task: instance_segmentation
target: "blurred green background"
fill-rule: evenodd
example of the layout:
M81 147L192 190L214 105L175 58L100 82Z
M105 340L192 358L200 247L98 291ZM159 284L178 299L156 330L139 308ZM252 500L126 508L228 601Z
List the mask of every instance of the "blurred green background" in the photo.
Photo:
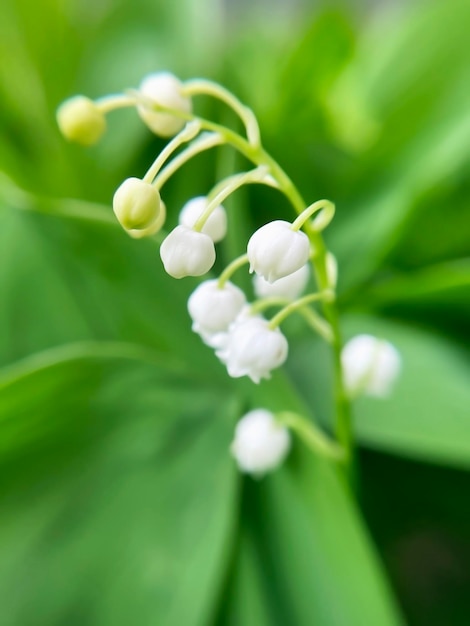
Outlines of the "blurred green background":
M470 3L466 0L383 3L224 2L220 0L58 1L3 0L0 9L0 478L0 625L5 626L181 626L370 626L467 626L470 613L470 368L469 364L470 264ZM66 143L56 130L55 109L63 99L78 92L95 97L137 85L148 71L170 70L182 79L201 76L220 81L254 109L259 118L265 144L310 201L327 196L337 204L337 215L326 240L339 261L340 300L345 338L357 332L373 332L394 342L403 354L403 374L390 401L361 399L353 409L358 444L357 505L333 468L296 445L284 469L260 481L240 478L228 453L235 421L248 407L299 408L330 425L330 365L328 351L294 319L288 326L290 354L286 370L259 386L231 380L191 330L185 302L196 282L165 277L154 242L130 240L114 223L110 203L114 190L127 176L141 176L164 144L144 128L134 111L111 114L108 133L99 145L87 150ZM250 188L230 201L230 233L220 253L221 264L242 251L254 227L275 216L289 215L287 204L271 190ZM164 188L171 227L184 200L206 192L218 178L246 165L226 150L201 155ZM201 98L195 105L200 114L231 125L237 122L223 107Z

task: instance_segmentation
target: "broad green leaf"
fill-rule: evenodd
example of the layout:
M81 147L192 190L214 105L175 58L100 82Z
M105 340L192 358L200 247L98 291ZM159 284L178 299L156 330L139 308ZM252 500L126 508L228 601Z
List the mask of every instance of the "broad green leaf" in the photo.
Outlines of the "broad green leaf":
M95 339L130 341L153 347L167 354L170 360L179 359L199 367L204 363L208 376L220 376L223 370L211 353L191 330L191 322L186 309L187 297L196 284L195 280L176 281L164 273L155 241L132 241L117 225L105 223L105 215L110 217L111 209L85 203L43 201L42 209L78 217L81 211L88 219L94 212L101 223L41 215L15 208L0 208L0 297L3 304L0 310L0 362L4 363L48 347L72 341Z
M85 626L145 624L206 626L211 620L226 567L236 515L236 473L228 452L235 415L240 411L236 401L221 390L194 381L178 370L161 364L161 357L152 357L140 348L118 344L87 343L45 351L0 373L0 464L1 468L0 593L4 626L50 626L75 623Z
M243 516L244 539L240 546L240 554L233 577L231 599L220 623L243 625L258 622L250 620L250 608L261 624L280 626L284 624L334 626L361 626L365 624L379 624L383 626L396 626L404 623L382 575L381 568L351 497L334 468L302 451L288 467L259 482L248 480L245 485ZM249 607L242 606L246 597ZM247 582L253 583L247 588Z
M221 626L273 626L275 606L272 600L269 581L265 574L265 569L258 553L256 539L244 525L241 530L236 552L233 569L217 624Z
M353 403L354 428L360 444L424 460L470 468L470 363L468 353L463 346L425 330L406 324L378 318L362 316L344 316L343 323L345 339L361 333L373 334L390 341L399 349L402 359L402 371L390 396L384 399L362 397ZM295 384L309 402L314 402L319 396L321 387L326 395L330 394L331 382L325 362L325 351L317 340L305 340L298 350L292 350L290 374ZM331 406L320 403L322 418L331 418Z
M242 531L239 558L235 560L228 597L229 601L220 619L220 624L250 624L250 608L262 624L282 625L361 626L365 624L379 624L383 626L396 626L403 623L362 520L341 472L327 462L314 456L299 442L295 442L287 466L261 480L246 479L242 505ZM277 374L272 381L246 388L252 406L267 407L273 410L294 409L308 416L309 410L302 402L284 376ZM249 607L239 607L246 595ZM248 590L245 575L253 583Z

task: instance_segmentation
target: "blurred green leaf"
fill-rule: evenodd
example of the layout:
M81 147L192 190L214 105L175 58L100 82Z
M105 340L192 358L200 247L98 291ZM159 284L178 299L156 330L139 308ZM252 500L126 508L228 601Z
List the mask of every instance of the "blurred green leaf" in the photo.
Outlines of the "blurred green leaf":
M0 447L2 520L0 524L2 625L13 626L74 624L89 625L150 624L204 626L210 622L226 566L236 515L236 473L227 451L231 436L233 419L240 409L234 400L212 386L197 384L174 368L142 362L137 348L134 358L128 346L89 343L47 351L0 374Z
M242 519L244 538L240 546L239 571L235 571L228 605L219 624L245 624L247 606L243 608L244 589L250 605L263 623L280 626L285 624L335 626L359 626L363 624L398 625L403 622L382 576L381 569L351 498L335 469L326 463L302 451L296 457L294 464L259 483L248 481L246 487L244 512ZM245 589L247 573L254 586Z
M469 105L469 59L465 25L470 17L468 2L453 0L447 3L431 2L424 11L421 4L408 6L397 12L390 8L383 10L382 18L371 22L368 32L363 34L358 54L344 73L331 95L334 124L344 127L346 134L357 134L357 139L346 140L359 144L364 136L367 145L352 148L357 152L345 180L346 194L340 189L338 196L339 219L331 239L333 248L344 262L342 285L348 287L362 282L375 272L400 242L408 222L420 205L420 199L437 186L452 183L452 179L469 171L468 145L470 137ZM373 145L365 132L370 125L374 127ZM415 51L410 56L406 56L406 49ZM358 117L365 121L361 124L356 121Z
M462 305L469 305L470 283L470 259L464 258L428 266L414 271L398 273L375 283L363 291L361 298L365 299L369 306L404 303L412 308L419 301L440 300L445 299L447 295L457 292L461 292ZM356 295L356 303L360 297Z
M186 310L187 297L196 284L193 279L178 283L164 272L155 241L133 241L111 221L106 224L106 216L112 217L111 209L82 202L37 200L40 210L76 217L83 214L87 219L63 219L26 210L34 205L28 205L21 210L23 196L10 196L10 207L0 209L0 293L3 304L0 310L0 362L5 363L41 349L67 342L90 339L131 341L142 345L156 348L171 361L176 359L195 366L195 372L200 371L203 363L207 376L222 377L223 369L211 353L191 330L190 318ZM96 214L96 223L87 218Z

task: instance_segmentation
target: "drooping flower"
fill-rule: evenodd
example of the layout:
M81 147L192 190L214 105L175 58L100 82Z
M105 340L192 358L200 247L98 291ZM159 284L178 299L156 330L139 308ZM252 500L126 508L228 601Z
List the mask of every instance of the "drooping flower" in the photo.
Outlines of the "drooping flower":
M389 395L401 368L401 360L400 355L396 348L389 342L370 335L363 334L353 337L343 348L341 357L344 382L347 391L352 395L363 393L370 396L385 397Z
M242 316L233 323L228 332L224 346L215 353L226 366L230 376L236 378L248 375L254 383L259 383L262 378L270 378L271 371L284 363L288 354L288 344L287 340L279 328L271 329L267 320L259 316Z
M310 273L310 269L308 263L293 273L283 278L281 278L271 283L261 276L255 275L253 279L254 290L257 297L260 298L277 297L292 301L296 300L304 291L309 279Z
M105 116L96 104L90 99L82 95L78 95L68 99L61 104L57 111L57 122L61 132L68 140L87 146L95 144L100 138L106 130L106 121Z
M272 470L280 465L288 453L290 446L290 435L288 430L277 423L274 416L270 411L263 409L257 409L249 412L237 423L234 440L231 445L231 451L241 471L256 475L260 475Z
M159 72L151 74L144 78L140 85L139 90L146 98L158 105L176 110L186 114L190 114L192 109L191 99L182 94L182 82L172 74L167 72ZM176 134L183 128L186 123L185 119L169 113L155 111L149 106L145 104L138 105L138 113L147 126L156 134L163 137L170 137Z
M214 264L216 256L213 241L209 236L203 233L195 231L185 226L180 225L170 232L162 243L160 249L160 255L166 271L175 278L182 278L188 276L199 276L208 272Z
M224 206L220 205L214 209L202 228L201 232L210 236L214 243L221 241L225 237L227 230L227 218ZM205 210L208 204L207 197L203 196L199 196L191 199L183 206L179 216L179 223L190 228L194 227L198 219Z
M218 280L209 280L200 284L192 293L188 301L188 310L193 322L192 329L199 334L205 342L213 347L218 346L218 341L214 336L227 332L230 325L236 318L246 303L244 292L230 282L226 282L221 288Z
M127 178L116 191L113 198L113 209L116 216L121 225L127 230L141 230L146 229L155 221L159 214L161 207L161 202L158 190L152 185L138 178Z
M270 283L294 273L308 262L310 255L310 243L306 234L301 231L292 230L290 222L280 220L275 220L259 228L250 238L247 248L247 253L250 264L250 272L254 272L263 277Z

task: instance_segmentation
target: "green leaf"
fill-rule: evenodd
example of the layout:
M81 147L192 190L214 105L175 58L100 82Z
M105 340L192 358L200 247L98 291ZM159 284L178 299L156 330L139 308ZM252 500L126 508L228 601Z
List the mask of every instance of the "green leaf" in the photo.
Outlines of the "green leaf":
M396 626L403 623L383 576L381 568L353 501L335 469L325 462L301 451L289 467L257 483L248 479L245 492L243 524L244 538L232 585L232 597L220 623L234 624L256 623L245 620L244 591L252 608L260 618L260 623L280 626L284 624L334 626L361 626L365 624L379 624L383 626ZM248 590L244 578L249 574L254 586Z
M219 617L219 624L241 625L255 623L254 614L261 624L282 625L361 626L365 624L379 624L383 626L396 626L403 623L387 584L386 578L343 475L338 468L316 457L299 442L295 442L287 464L281 469L259 481L246 478L242 507L240 552L232 570L227 603ZM247 391L251 396L251 406L266 407L275 410L297 410L308 416L309 412L285 377L279 372L273 379ZM241 606L247 596L248 606Z
M0 523L0 592L3 625L10 626L79 624L85 626L148 624L204 626L209 623L219 594L236 518L236 473L228 452L235 414L240 410L233 398L209 386L195 383L177 369L164 366L137 347L88 343L47 351L0 373L0 462L2 519Z
M195 371L200 371L203 363L207 377L222 377L223 369L211 353L191 330L191 324L186 305L188 295L197 283L193 280L175 281L164 272L155 241L132 241L119 227L105 221L106 207L71 201L32 200L42 203L39 210L59 214L60 218L14 208L0 208L0 295L3 305L0 309L0 363L7 363L35 351L63 343L91 339L130 341L159 350L172 360L176 359L195 366ZM22 206L23 196L10 196L11 206ZM96 223L89 220L91 214L97 217ZM61 219L62 215L69 215L75 219ZM76 219L81 213L86 219Z

